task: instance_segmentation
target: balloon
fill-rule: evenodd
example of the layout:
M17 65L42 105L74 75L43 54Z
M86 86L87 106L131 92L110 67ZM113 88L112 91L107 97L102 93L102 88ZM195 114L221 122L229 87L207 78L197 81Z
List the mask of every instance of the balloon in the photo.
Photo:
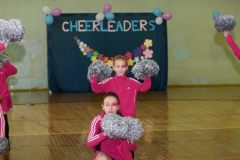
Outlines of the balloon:
M103 9L104 13L112 11L111 10L111 5L110 4L106 4L106 6L105 4Z
M157 17L162 15L162 11L158 8L155 8L153 11L153 13L156 17L157 15Z
M51 25L53 23L54 19L52 15L50 14L48 14L45 19L45 23L48 25Z
M57 16L61 15L61 9L57 8L53 9L51 13L53 16Z
M102 13L98 13L95 18L97 19L95 20L102 21L104 18L104 14Z
M172 18L172 14L169 12L164 12L161 17L166 20L170 20Z
M158 17L155 19L155 23L159 25L162 24L163 20L162 17Z
M219 12L214 12L212 15L212 16L215 21L220 14Z
M51 13L51 9L47 6L44 6L42 9L43 13L46 14L50 14Z
M106 12L105 14L105 18L108 20L112 20L116 17L115 16L112 12Z

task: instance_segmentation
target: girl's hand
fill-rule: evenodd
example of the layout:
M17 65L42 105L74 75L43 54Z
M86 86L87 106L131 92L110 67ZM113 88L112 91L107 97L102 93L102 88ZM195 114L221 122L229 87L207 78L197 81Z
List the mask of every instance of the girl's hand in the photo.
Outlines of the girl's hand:
M5 48L7 48L8 47L8 43L4 43Z
M226 37L230 34L229 33L228 31L224 31L224 37Z
M103 134L106 138L107 134L104 132L103 133Z

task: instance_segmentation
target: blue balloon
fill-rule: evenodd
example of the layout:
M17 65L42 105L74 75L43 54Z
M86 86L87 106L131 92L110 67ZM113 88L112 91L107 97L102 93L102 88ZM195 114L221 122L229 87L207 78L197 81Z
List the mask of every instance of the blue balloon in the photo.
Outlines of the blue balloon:
M215 21L220 14L219 12L214 12L212 15L212 16Z
M158 17L162 15L162 11L158 8L156 8L153 10L153 14Z
M109 20L114 20L115 16L112 12L107 12L104 14L106 19Z
M51 25L53 23L54 19L52 15L50 14L48 14L45 19L45 23L48 25Z

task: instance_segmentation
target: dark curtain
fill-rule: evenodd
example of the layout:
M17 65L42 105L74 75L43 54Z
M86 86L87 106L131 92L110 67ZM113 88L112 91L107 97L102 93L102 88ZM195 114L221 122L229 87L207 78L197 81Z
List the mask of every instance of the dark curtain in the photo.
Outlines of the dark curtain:
M154 21L153 26L154 24L155 30L151 31L152 26L146 25L147 31L134 31L130 30L126 32L119 31L117 32L90 32L92 31L82 32L75 31L69 32L64 32L62 29L62 23L65 21L72 21L74 25L76 20L95 20L95 14L63 14L57 17L54 17L54 24L47 26L48 59L48 79L49 89L53 92L87 92L92 91L87 76L88 66L93 62L86 56L84 56L73 37L76 36L88 46L101 54L110 58L119 55L125 55L126 52L131 52L145 42L145 39L151 39L153 42L153 46L148 49L153 50L153 59L160 67L159 74L152 77L152 83L151 90L167 90L168 64L167 39L167 25L165 19L161 25L155 25L155 16L151 13L115 13L115 21L123 22L125 20L131 21L134 20L139 20ZM108 20L104 19L103 24L103 28L106 29ZM134 76L130 73L132 67L130 67L127 76L132 77ZM65 26L68 28L69 24Z

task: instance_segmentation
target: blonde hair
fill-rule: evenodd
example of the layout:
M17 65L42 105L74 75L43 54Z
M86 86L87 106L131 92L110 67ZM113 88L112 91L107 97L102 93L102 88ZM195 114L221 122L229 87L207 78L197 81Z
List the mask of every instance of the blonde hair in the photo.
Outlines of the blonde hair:
M115 57L113 61L113 66L115 66L115 61L118 60L123 60L127 65L127 60L125 56L119 55L115 56Z

